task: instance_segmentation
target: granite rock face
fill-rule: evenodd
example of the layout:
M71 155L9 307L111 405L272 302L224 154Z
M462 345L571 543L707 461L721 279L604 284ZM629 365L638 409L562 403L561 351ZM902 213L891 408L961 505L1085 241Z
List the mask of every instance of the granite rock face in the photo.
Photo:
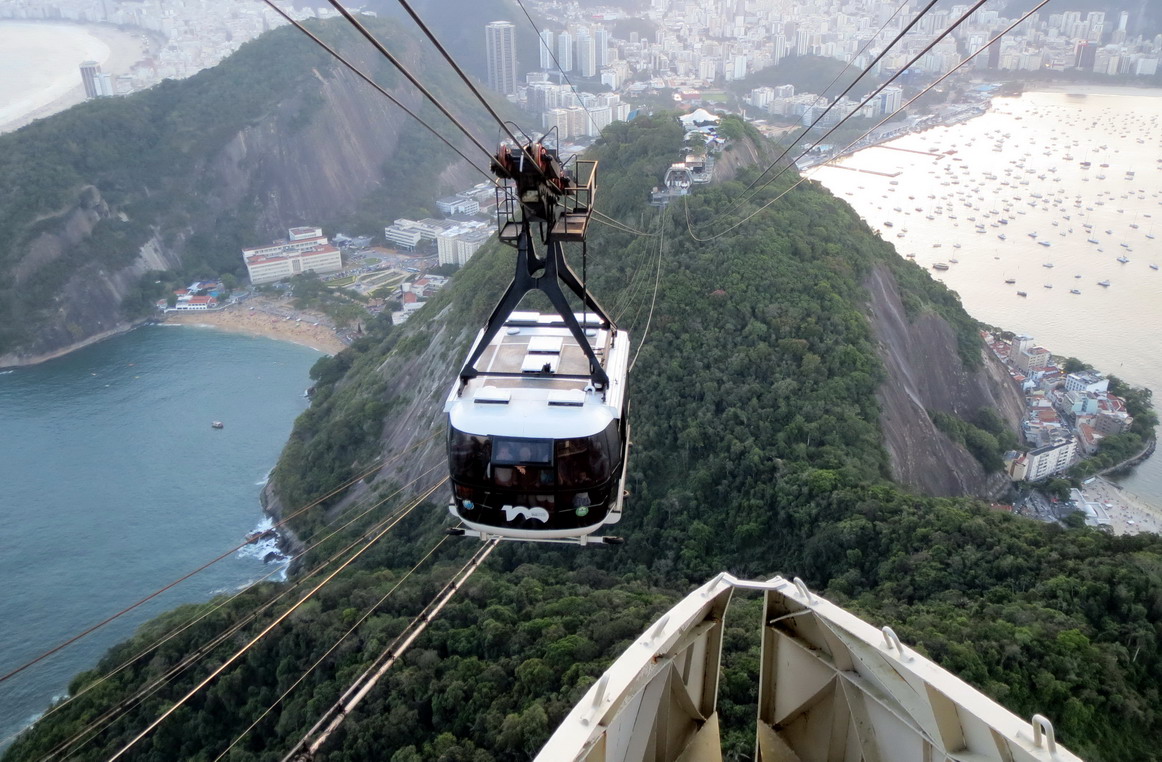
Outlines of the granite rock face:
M996 498L1009 488L1009 480L1001 473L986 474L974 457L961 445L951 440L932 423L927 411L945 412L969 420L983 407L994 408L1016 433L1024 408L1023 397L1001 363L981 344L982 366L974 371L965 368L958 354L955 332L943 318L929 311L910 318L905 312L895 277L884 267L875 267L863 283L869 294L868 313L887 377L878 394L884 445L889 453L893 479L924 493L939 496L972 495L988 499Z

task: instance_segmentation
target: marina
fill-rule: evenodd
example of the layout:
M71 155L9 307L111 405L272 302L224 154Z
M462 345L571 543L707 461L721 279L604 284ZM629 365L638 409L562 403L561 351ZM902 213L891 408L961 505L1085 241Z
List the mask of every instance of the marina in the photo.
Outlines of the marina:
M1155 344L1154 327L1162 323L1162 274L1152 251L1162 212L1162 91L1124 89L1105 93L1079 88L1077 92L1034 92L1011 98L997 98L983 116L900 138L887 145L865 149L841 160L843 164L896 175L893 185L875 176L815 167L808 174L845 200L902 255L957 292L969 313L986 324L1021 333L1035 334L1058 353L1074 356L1132 383L1162 391L1162 357L1140 349ZM1162 506L1162 462L1151 458L1122 482L1145 500ZM963 241L955 265L933 245L951 240Z

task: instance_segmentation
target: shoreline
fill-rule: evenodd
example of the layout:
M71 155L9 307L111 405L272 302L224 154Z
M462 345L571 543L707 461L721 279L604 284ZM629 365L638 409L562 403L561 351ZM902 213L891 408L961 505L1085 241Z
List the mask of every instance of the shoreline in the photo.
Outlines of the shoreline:
M37 355L20 355L16 354L0 355L0 371L29 367L56 359L96 343L127 333L153 321L149 319L144 319L131 323L121 324L115 328L104 331L59 349Z
M297 310L294 314L302 316L299 320L291 320L260 309L253 309L237 303L218 310L189 312L170 312L159 322L168 325L181 325L207 327L228 332L295 343L312 349L326 355L335 355L347 346L329 325L329 320L324 316Z
M310 321L311 325L288 320L257 310L253 313L238 303L219 310L167 314L156 318L149 318L118 326L56 350L34 355L0 355L0 372L29 367L53 360L102 341L124 334L146 325L182 325L211 328L233 333L294 343L330 356L336 354L347 346L333 328L329 328L329 318L300 310L295 313Z
M1154 87L1141 87L1126 85L1102 85L1089 83L1067 84L1039 84L1037 86L1026 89L1023 93L1037 93L1090 95L1115 97L1120 96L1162 97L1162 88ZM1015 96L995 96L999 97L1017 97Z
M148 30L142 29L134 31L114 25L92 22L86 23L64 20L0 19L0 25L53 26L65 26L82 30L106 46L109 51L108 56L99 62L103 72L113 78L130 73L137 64L149 58L155 48L161 44L156 35ZM77 72L71 71L67 78L63 75L56 81L60 83L75 78L75 84L51 100L33 106L19 115L11 117L0 123L0 134L13 132L39 119L54 115L86 100L83 85Z
M1081 490L1086 499L1104 504L1111 521L1111 526L1115 535L1132 535L1148 532L1162 535L1162 510L1140 496L1129 491L1120 485L1103 477L1095 477L1093 481L1082 484Z

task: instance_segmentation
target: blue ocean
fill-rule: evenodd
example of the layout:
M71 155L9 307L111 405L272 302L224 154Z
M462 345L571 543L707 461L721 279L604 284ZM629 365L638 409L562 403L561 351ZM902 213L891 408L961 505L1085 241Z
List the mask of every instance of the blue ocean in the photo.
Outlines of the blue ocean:
M35 367L0 372L0 624L0 674L4 674L242 542L246 535L264 525L259 494L297 415L305 409L308 370L321 354L297 345L189 326L147 326ZM206 600L218 593L234 591L277 569L262 559L274 549L270 543L248 546L152 601L0 685L0 748L66 690L69 680L149 618L182 603Z

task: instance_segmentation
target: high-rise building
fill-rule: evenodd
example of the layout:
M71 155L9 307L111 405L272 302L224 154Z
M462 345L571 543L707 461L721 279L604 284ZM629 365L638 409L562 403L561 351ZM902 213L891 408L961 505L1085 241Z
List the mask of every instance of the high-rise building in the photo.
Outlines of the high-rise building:
M611 39L609 30L599 26L594 31L594 35L597 51L597 64L600 69L609 65L611 61L610 50L610 43Z
M581 77L595 77L598 69L595 39L585 30L580 30L576 39L577 61L577 70Z
M101 73L100 65L94 61L85 61L80 64L80 74L85 90L86 98L95 98L101 96L101 86L99 82L99 77Z
M558 45L557 54L557 63L561 72L569 72L573 70L573 39L571 34L566 30L558 34L557 41Z
M504 21L493 21L485 26L486 40L487 72L488 87L507 96L515 96L517 92L516 85L515 27L512 23Z
M1097 46L1086 41L1082 41L1077 44L1075 54L1075 68L1084 71L1093 71L1095 66Z
M540 33L540 69L547 70L554 68L552 51L554 42L554 33L548 29L543 29Z

